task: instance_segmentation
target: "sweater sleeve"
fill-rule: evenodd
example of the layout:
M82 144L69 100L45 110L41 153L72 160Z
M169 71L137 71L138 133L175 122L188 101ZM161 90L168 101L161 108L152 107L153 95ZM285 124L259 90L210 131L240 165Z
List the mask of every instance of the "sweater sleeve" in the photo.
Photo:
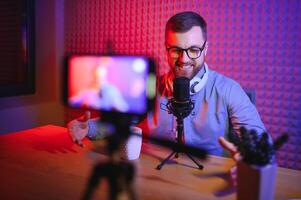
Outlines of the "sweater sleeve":
M240 85L234 81L232 81L232 82L226 90L226 96L228 108L229 115L233 128L235 132L238 132L240 127L243 126L248 129L251 130L251 129L255 130L259 133L265 132L266 130L264 125L256 108Z

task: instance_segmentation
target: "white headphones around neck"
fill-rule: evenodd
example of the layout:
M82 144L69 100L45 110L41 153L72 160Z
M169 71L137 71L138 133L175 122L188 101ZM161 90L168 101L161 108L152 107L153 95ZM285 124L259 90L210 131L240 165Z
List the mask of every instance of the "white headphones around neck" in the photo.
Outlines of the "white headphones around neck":
M205 63L204 66L204 70L205 70L204 74L200 77L199 78L198 74L190 80L190 95L193 95L200 91L205 85L208 79L208 67Z

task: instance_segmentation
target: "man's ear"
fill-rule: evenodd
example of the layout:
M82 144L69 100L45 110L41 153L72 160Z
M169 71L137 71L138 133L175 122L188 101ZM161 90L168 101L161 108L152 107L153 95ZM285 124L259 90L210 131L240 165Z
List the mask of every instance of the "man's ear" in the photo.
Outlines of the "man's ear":
M164 45L166 56L168 53L167 48L167 44L165 40Z

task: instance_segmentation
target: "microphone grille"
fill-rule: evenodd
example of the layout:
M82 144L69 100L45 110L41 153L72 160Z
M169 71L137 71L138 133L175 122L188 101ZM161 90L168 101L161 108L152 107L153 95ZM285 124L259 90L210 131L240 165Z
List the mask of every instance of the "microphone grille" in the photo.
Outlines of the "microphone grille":
M177 101L188 101L190 97L189 86L190 88L190 80L188 78L184 77L178 77L174 79L173 86L173 98Z

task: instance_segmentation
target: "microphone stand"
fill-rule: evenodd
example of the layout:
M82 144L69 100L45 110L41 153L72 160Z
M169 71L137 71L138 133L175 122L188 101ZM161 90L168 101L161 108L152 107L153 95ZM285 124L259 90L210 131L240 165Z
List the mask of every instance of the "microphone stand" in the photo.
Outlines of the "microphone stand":
M189 112L179 112L175 111L172 107L172 103L174 102L169 102L167 105L168 110L169 112L174 114L177 118L176 120L177 122L177 143L176 147L174 147L172 152L155 168L158 170L160 170L167 161L168 161L174 154L176 159L177 158L179 157L180 150L178 147L182 145L183 145L183 141L184 127L183 118L185 118L190 112L192 110L189 110ZM189 153L185 152L182 152L185 154L197 165L199 169L203 169L204 168L203 165L199 164ZM192 105L191 109L195 106L193 105ZM189 109L191 108L186 108Z

